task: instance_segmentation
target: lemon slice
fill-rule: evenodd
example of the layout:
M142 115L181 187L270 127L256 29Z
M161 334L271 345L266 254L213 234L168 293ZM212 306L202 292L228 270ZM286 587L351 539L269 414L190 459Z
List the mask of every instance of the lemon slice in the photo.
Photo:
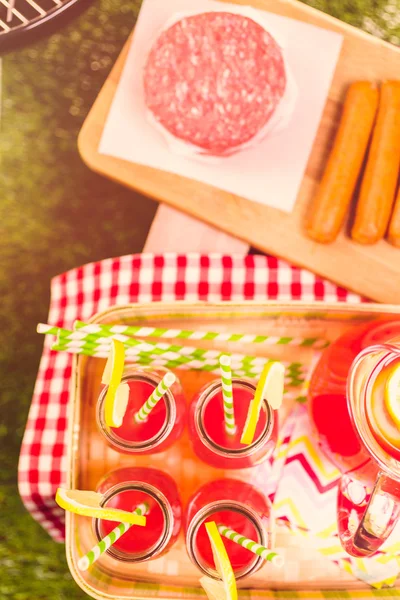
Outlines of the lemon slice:
M391 417L396 425L400 427L400 364L397 364L386 380L384 392L384 399L386 407Z
M110 351L103 373L101 382L105 385L110 385L112 378L112 374L114 370L116 362L115 358L118 353L124 351L124 347L122 342L111 337L111 347Z
M146 526L146 517L135 514L131 512L118 509L103 507L100 505L103 495L92 491L69 490L58 488L56 496L56 501L59 506L65 510L79 515L97 518L105 520L128 523L132 525Z
M200 579L200 584L206 593L209 600L226 600L227 599L225 588L223 583L206 576L205 576Z
M204 524L210 541L216 569L222 580L222 585L224 593L223 597L227 600L237 600L238 596L235 577L227 552L215 522L209 522ZM204 578L208 580L210 578Z
M388 445L394 447L394 451L399 451L400 447L400 427L392 417L387 407L386 395L389 402L389 393L386 393L386 387L389 382L389 378L395 369L392 367L391 369L383 370L378 374L373 384L371 394L368 395L366 404L368 421L372 431L378 442L384 449Z
M272 409L276 410L281 406L283 398L284 384L284 366L278 362L272 362L266 364L261 374L254 397L250 404L246 420L241 439L241 443L247 445L253 442L261 408L264 399L267 400Z
M116 391L113 406L113 414L112 418L114 423L114 427L119 427L122 425L124 416L126 412L129 399L130 389L128 383L121 383L118 387Z
M110 354L103 373L102 382L103 384L108 385L104 406L105 414L105 422L108 427L119 427L122 423L122 419L118 418L121 412L120 406L115 407L116 401L122 404L121 400L117 401L117 391L121 383L124 368L125 356L125 349L123 343L118 340L112 339Z

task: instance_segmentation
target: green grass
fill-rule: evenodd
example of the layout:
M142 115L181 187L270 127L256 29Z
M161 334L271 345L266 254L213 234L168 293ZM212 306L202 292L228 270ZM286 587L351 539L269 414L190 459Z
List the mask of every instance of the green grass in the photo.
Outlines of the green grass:
M97 2L81 17L59 33L30 47L8 55L3 60L3 114L0 136L1 175L0 180L0 486L0 599L77 599L86 597L71 580L64 556L64 546L55 544L22 507L16 488L17 461L44 339L35 333L36 323L47 319L50 278L59 273L90 261L141 251L157 205L91 172L81 161L76 148L77 135L87 114L134 23L137 10L133 1L103 0Z
M84 119L134 23L139 3L131 0L98 0L87 12L65 29L49 38L27 48L8 55L3 60L3 112L0 139L0 387L0 598L18 600L73 600L86 597L71 580L64 557L64 546L55 544L22 507L16 488L16 473L19 450L34 386L43 340L35 334L36 323L47 319L50 278L58 273L93 260L141 251L156 205L151 202L90 172L81 161L76 148L76 139ZM311 0L310 4L358 26L363 26L393 41L398 41L400 6L396 17L385 12L386 0Z
M13 485L2 485L0 493L0 509L2 516L0 520L0 598L11 598L15 600L69 600L88 598L71 580L64 557L65 551L64 545L54 543L50 538L22 507Z

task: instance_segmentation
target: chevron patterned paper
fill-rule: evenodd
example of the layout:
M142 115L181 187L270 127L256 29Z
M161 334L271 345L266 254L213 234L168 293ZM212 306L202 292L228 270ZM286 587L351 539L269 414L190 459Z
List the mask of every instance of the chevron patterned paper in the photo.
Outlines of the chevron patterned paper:
M400 526L398 526L384 546L382 552L369 559L357 559L349 557L343 550L338 539L336 521L336 508L337 488L340 477L340 473L320 451L313 434L306 404L299 404L294 409L287 422L281 435L281 441L277 450L276 459L280 480L274 493L270 496L273 501L278 526L286 526L295 535L301 535L314 538L316 547L323 556L339 565L359 579L377 589L387 586L393 586L400 572Z

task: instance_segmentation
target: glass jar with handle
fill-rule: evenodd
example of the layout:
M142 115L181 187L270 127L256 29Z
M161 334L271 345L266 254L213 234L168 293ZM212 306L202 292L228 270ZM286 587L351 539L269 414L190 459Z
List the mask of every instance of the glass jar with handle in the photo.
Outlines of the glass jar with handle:
M391 533L400 515L400 321L377 321L353 328L332 344L324 353L316 367L309 387L310 413L321 448L340 470L342 475L339 485L337 511L338 529L341 542L345 550L353 556L369 556L375 553Z

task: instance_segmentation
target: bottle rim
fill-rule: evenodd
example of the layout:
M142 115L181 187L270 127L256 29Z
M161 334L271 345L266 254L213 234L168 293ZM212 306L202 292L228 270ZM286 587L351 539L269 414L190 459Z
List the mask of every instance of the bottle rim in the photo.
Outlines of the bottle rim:
M215 454L227 458L245 458L254 454L263 447L270 437L272 433L274 424L274 416L267 400L263 400L266 413L266 420L264 428L258 438L248 445L235 449L227 448L215 442L208 433L204 421L205 411L209 403L222 387L222 382L217 380L208 385L201 393L197 401L194 416L194 422L196 433L204 445ZM239 378L232 378L232 384L256 392L256 386L250 381Z
M202 558L197 547L196 542L198 532L205 519L220 511L231 511L236 512L246 517L256 529L258 540L253 540L263 546L268 546L268 538L262 520L255 510L237 501L223 500L210 503L201 508L194 516L189 524L186 535L186 544L188 555L191 560L204 574L217 580L221 579L216 570L208 566ZM255 555L249 564L235 571L235 576L236 580L249 576L258 570L263 564L264 560L259 556Z
M166 414L164 422L158 433L146 440L136 442L127 440L122 438L112 429L105 424L104 406L108 385L106 385L100 393L96 407L96 421L99 430L113 447L128 453L137 454L154 450L168 438L173 429L177 412L175 398L170 388L164 393L163 397L166 409ZM136 381L150 383L155 389L162 378L156 373L150 372L145 372L136 368L127 368L124 373L120 383L125 383L131 381Z
M112 546L105 552L119 561L134 563L140 563L156 557L161 554L168 544L172 536L174 520L172 508L168 500L164 494L154 486L145 482L133 481L116 484L105 493L100 504L102 506L106 506L109 501L117 494L128 491L137 491L144 492L154 500L160 506L164 519L164 528L158 540L148 549L138 553L122 551ZM100 519L93 518L93 528L96 537L99 543L102 538L100 531Z

